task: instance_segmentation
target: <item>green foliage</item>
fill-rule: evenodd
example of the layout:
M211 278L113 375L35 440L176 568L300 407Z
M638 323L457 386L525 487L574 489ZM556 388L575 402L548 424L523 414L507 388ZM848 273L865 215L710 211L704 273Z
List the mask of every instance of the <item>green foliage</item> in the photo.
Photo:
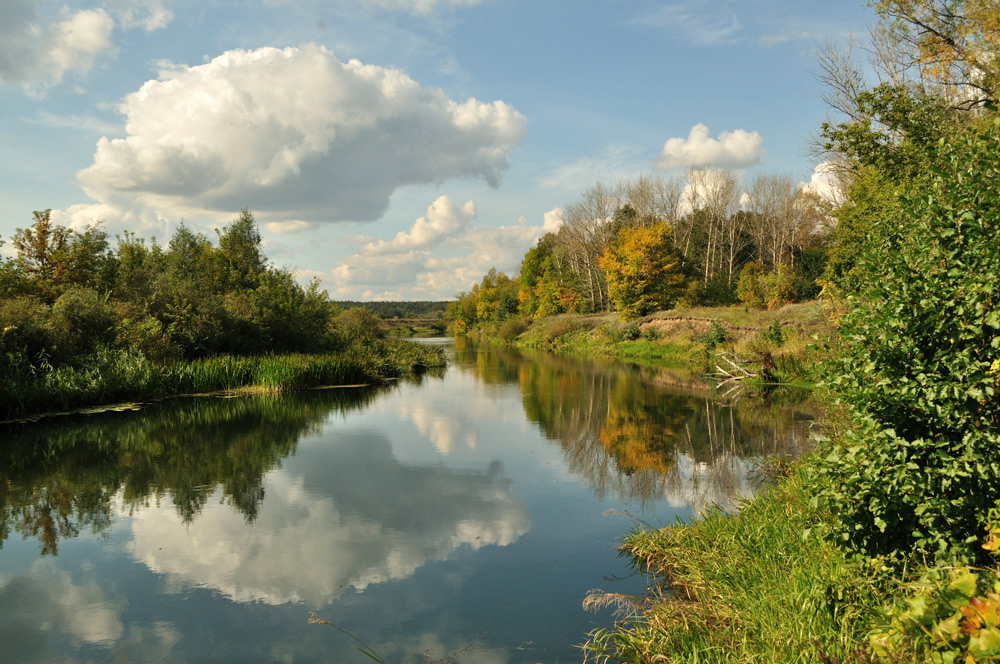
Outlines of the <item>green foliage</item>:
M873 654L880 659L927 661L937 664L988 662L1000 662L1000 580L990 579L963 567L955 569L933 568L913 586L905 604L889 610L886 622L870 633L869 641Z
M250 289L256 286L260 277L266 273L267 262L262 250L262 238L254 218L247 208L243 208L238 219L224 229L219 235L219 243L218 252L223 271L223 277L228 287Z
M859 167L872 167L894 184L922 178L931 166L927 150L964 120L956 113L941 96L924 93L913 87L886 83L860 93L855 98L856 116L865 120L834 125L825 122L821 128L827 149L847 156Z
M731 336L724 326L717 321L712 320L709 331L694 337L694 341L703 344L709 351L714 350L717 346L725 343L731 340Z
M92 289L78 286L71 286L56 300L51 310L51 324L55 337L53 347L60 349L62 357L74 357L94 352L101 346L109 345L114 341L116 318L114 311L107 301Z
M636 528L624 538L621 548L652 581L648 596L622 601L623 615L613 629L594 630L582 649L597 662L854 662L858 647L877 612L885 584L870 571L851 564L836 546L815 537L803 537L823 516L808 505L807 480L796 468L788 478L781 478L762 495L742 503L737 511L710 510L697 520L662 528ZM592 594L587 601L592 605L611 604L617 597Z
M928 186L912 186L901 199L897 233L886 233L861 256L866 276L862 295L851 298L839 332L842 358L834 368L830 382L851 409L858 425L817 464L818 500L840 518L837 534L845 544L869 554L912 552L946 560L984 558L971 544L976 541L977 519L1000 498L1000 401L994 363L1000 355L1000 282L995 277L1000 258L1000 194L995 186L1000 169L1000 123L999 119L984 130L942 141L928 154L933 176Z
M384 338L385 334L381 318L365 308L354 308L341 313L334 322L336 332L343 344L350 344Z
M637 340L641 335L641 331L638 325L634 323L632 323L621 329L621 340L632 341Z
M449 301L375 301L371 302L351 301L338 301L334 303L343 310L360 307L366 308L384 319L400 318L405 319L418 318L434 319L444 317Z
M220 352L242 355L329 350L352 339L376 339L380 334L380 322L349 315L341 322L347 333L338 337L332 321L337 311L316 282L301 287L289 271L269 267L261 248L261 236L252 214L244 208L239 218L220 232L218 247L180 223L165 250L128 232L117 238L117 247L112 251L99 224L78 232L52 224L50 211L35 212L33 226L17 231L12 243L19 255L12 261L0 260L0 366L10 368L10 384L42 394L47 388L80 395L69 400L76 403L118 392L80 386L103 383L93 375L94 367L109 367L111 383L119 362L106 359L120 351L157 363L208 357Z
M0 300L0 354L21 356L32 359L44 357L52 345L49 321L49 308L32 295Z
M497 330L497 336L502 340L507 341L511 341L527 330L529 326L529 322L522 317L511 317L504 321Z
M502 272L498 273L495 269L491 269L483 278L476 295L476 319L481 322L501 323L509 317L517 314L519 304L517 283Z
M686 309L704 305L706 302L703 283L696 279L690 279L685 285L682 292L674 306L677 309Z
M755 261L745 265L740 274L737 284L737 296L739 301L750 307L764 308L767 302L765 288L763 282L764 271L761 265Z
M887 234L897 231L894 222L902 213L896 187L883 172L873 167L865 167L858 171L848 191L849 201L835 211L837 225L831 234L829 256L824 277L848 293L856 293L862 286L862 281L865 275L863 266L858 265L859 257L864 253L870 242L876 242Z
M779 346L784 343L785 337L780 321L774 321L771 326L760 332L760 337L764 340L776 346Z

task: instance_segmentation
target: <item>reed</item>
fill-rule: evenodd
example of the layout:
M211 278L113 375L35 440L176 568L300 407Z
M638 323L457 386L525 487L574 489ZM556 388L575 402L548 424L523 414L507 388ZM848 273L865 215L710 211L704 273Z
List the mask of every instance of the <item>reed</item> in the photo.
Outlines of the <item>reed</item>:
M239 390L282 392L319 386L368 383L376 384L446 364L441 348L395 340L381 340L367 344L357 344L335 353L246 356L218 355L191 361L152 362L138 351L102 349L74 363L52 366L45 362L30 363L23 357L10 355L0 359L0 420L24 418L45 413L125 401L133 401L179 394Z

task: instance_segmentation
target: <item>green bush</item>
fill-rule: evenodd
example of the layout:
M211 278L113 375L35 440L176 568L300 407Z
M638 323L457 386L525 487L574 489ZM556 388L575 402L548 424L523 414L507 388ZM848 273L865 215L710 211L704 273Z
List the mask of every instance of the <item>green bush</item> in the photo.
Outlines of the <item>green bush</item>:
M569 334L581 329L581 324L576 321L565 319L556 319L549 324L544 330L543 335L547 342L552 343Z
M712 321L710 329L706 332L694 337L694 341L701 343L710 351L718 346L731 340L731 337L727 330L718 321Z
M22 355L32 359L48 354L51 345L50 334L49 308L34 296L21 296L9 299L0 299L0 352Z
M358 342L365 342L384 338L385 332L382 320L379 316L362 307L356 307L343 312L338 316L334 323L337 335L343 344L347 345Z
M737 296L739 301L750 307L760 308L764 308L766 304L766 295L763 280L763 268L758 262L750 262L745 265L740 274L737 284Z
M798 299L799 285L799 280L793 272L785 264L779 264L774 272L763 277L761 281L764 290L767 309L776 309L786 304L793 303Z
M640 336L641 332L639 326L633 323L621 328L621 340L632 341L637 340Z
M836 533L843 542L867 554L910 552L942 559L984 559L983 550L975 546L980 518L1000 497L1000 399L998 395L997 359L1000 355L1000 281L996 278L1000 257L1000 191L996 188L1000 166L1000 123L999 119L977 134L944 141L929 155L934 166L930 187L902 197L896 233L879 235L859 260L864 288L860 297L851 298L839 331L842 357L834 366L828 383L840 393L856 419L856 427L829 449L814 471L821 488L816 499L840 519Z
M62 351L61 355L72 357L92 353L100 346L110 345L114 341L116 317L111 305L93 289L77 286L70 286L53 304L51 312L51 323L55 336L55 346Z
M517 337L528 329L529 325L528 321L522 317L512 317L506 319L499 327L497 331L497 336L504 341L512 341Z
M780 346L784 343L785 337L780 321L775 321L772 325L760 332L760 337L764 340L773 344L776 346Z

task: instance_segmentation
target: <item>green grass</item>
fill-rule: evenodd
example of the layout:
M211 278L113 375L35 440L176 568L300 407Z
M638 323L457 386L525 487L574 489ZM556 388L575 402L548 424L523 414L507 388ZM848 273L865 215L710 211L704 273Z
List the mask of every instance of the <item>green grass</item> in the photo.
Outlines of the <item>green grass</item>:
M594 605L618 604L626 612L615 628L593 631L583 648L589 660L635 662L831 662L864 660L864 636L878 618L886 593L875 589L892 585L850 562L838 548L814 536L802 536L824 518L809 506L801 471L796 470L733 515L717 509L702 516L699 521L660 529L636 529L623 540L622 552L632 557L637 568L651 575L650 595L640 599L594 594L587 600Z
M830 314L819 301L790 304L771 311L737 306L703 307L659 312L634 321L623 321L614 313L590 314L566 314L525 321L523 328L507 329L497 325L484 325L479 330L480 337L492 343L519 347L624 359L645 364L687 369L696 372L714 372L713 353L717 350L728 350L744 358L752 366L760 366L764 351L773 358L774 368L770 379L781 383L810 384L817 380L814 369L822 351L815 350L813 336L824 339L832 333ZM704 340L714 323L725 330L728 340L715 349ZM782 331L782 341L778 344L762 340L776 323Z
M188 362L176 361L155 364L137 351L104 349L73 364L53 366L42 363L37 367L17 355L0 359L0 420L30 417L42 413L180 394L235 390L279 392L318 386L382 382L445 364L443 351L438 347L393 340L385 340L352 346L336 353L250 356L218 355Z

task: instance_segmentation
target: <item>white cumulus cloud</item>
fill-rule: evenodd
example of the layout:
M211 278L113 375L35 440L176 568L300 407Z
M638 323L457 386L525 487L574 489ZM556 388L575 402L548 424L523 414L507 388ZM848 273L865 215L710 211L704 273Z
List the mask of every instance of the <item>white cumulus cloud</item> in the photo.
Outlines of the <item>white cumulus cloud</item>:
M563 211L557 208L545 213L541 225L533 225L523 216L516 224L500 226L472 226L468 223L476 216L476 206L471 200L459 209L447 196L440 196L427 210L426 215L417 219L408 231L399 232L393 239L379 240L365 238L359 251L345 259L328 273L318 275L336 299L406 299L429 300L448 299L478 281L491 268L513 275L518 269L525 252L547 232L556 232L563 222Z
M381 255L431 247L465 229L469 221L477 216L474 202L470 200L461 209L457 208L447 196L441 196L428 207L426 216L417 219L409 231L399 232L392 240L379 240L367 243L362 250L369 255Z
M829 161L824 161L815 167L809 182L803 182L799 184L801 190L817 195L823 201L837 206L844 202L845 196L836 165Z
M667 140L655 164L658 169L665 170L681 168L701 168L710 166L716 168L740 168L759 163L764 152L762 148L763 140L757 131L750 132L740 129L730 132L724 131L716 138L712 138L706 125L700 123L692 127L687 138L671 138Z
M229 51L200 66L170 66L125 99L120 108L126 119L126 137L99 140L93 164L76 175L85 192L97 201L124 210L145 207L176 218L226 215L247 205L261 221L369 221L379 218L387 208L390 195L400 186L441 182L455 177L480 178L497 187L511 151L524 139L525 117L503 102L453 101L442 90L423 87L399 70L364 64L355 59L343 64L322 46L307 44L297 48Z
M85 9L72 13L65 8L55 22L39 15L40 0L4 0L0 5L0 83L19 85L30 94L42 95L48 86L58 84L66 73L72 71L83 75L90 70L99 55L114 50L111 38L115 22L103 8Z

